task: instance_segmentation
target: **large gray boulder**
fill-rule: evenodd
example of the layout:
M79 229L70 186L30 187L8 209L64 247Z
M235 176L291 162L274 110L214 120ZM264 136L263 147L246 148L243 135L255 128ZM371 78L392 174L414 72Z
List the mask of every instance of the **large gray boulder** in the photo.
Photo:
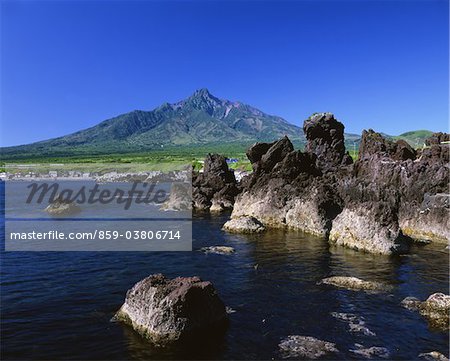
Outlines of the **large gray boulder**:
M129 325L136 331L157 345L161 345L190 338L203 333L221 330L227 319L225 307L211 283L204 281L197 277L178 277L170 280L161 274L154 274L138 282L127 292L125 301L115 316L115 320L123 322Z

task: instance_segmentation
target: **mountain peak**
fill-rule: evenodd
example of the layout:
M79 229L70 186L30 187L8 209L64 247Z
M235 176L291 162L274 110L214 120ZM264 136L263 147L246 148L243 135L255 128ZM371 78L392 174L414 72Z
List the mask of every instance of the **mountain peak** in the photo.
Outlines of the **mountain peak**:
M211 94L207 88L203 88L196 90L189 98L190 100L205 101L209 103L221 103L220 99Z
M212 96L208 89L206 88L203 88L199 89L195 90L195 91L192 96L194 97L195 96L208 96L208 97Z

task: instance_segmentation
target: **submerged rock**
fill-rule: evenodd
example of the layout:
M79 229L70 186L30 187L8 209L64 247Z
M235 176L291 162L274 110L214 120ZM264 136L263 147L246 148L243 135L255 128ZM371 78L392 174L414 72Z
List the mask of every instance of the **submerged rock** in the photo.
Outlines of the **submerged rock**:
M345 288L351 290L373 291L384 292L388 291L392 288L385 284L379 282L371 281L365 281L355 277L337 276L333 276L324 279L319 282L319 284L324 284L331 285L336 287Z
M320 340L313 337L296 335L292 335L281 341L279 345L280 350L283 356L287 358L293 357L294 358L299 358L316 359L323 356L331 353L335 353L339 352L334 343L329 342Z
M228 221L224 224L223 229L229 232L236 233L258 233L262 232L266 229L264 225L255 218L253 217L238 217L240 218L235 218Z
M332 312L331 315L335 318L339 320L347 323L349 327L349 331L353 333L358 333L362 334L366 336L376 336L376 334L370 330L369 329L369 328L365 326L365 322L363 317L354 314L348 313L344 313Z
M414 297L405 297L407 298L403 299L401 303L402 307L403 307L410 310L417 310L421 303L422 302L418 299Z
M124 322L129 325L136 331L156 344L160 345L194 336L203 332L219 331L227 320L225 307L211 283L204 281L197 277L179 277L171 280L160 274L155 274L144 279L135 284L127 293L124 303L115 316L115 320Z
M44 209L48 214L54 216L65 216L78 214L82 209L74 202L69 200L65 200L62 196L58 196Z
M419 354L418 357L421 358L422 358L427 361L449 361L449 360L446 356L441 353L436 351L431 351L433 352L423 353Z
M225 246L212 246L208 247L204 247L199 250L206 253L211 253L227 255L231 254L235 252L235 250L233 247Z
M388 358L390 357L390 353L388 349L383 347L374 346L366 348L363 345L359 344L355 344L355 349L349 351L359 356L361 356L368 359L376 357L377 358Z

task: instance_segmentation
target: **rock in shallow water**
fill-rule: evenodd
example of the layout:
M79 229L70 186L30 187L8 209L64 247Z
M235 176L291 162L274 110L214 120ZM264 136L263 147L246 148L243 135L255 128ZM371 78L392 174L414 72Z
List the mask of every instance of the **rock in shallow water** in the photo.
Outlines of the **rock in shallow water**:
M333 276L324 279L319 282L319 284L325 284L347 289L354 290L372 291L385 292L390 290L391 286L385 284L380 282L372 281L365 281L355 277L337 276Z
M365 322L363 317L354 314L348 313L344 313L332 312L331 315L335 318L341 321L348 323L349 329L350 332L354 333L358 333L362 334L366 336L376 336L376 334L370 330L369 329L369 328L365 326Z
M431 326L438 329L443 330L448 330L449 328L450 297L450 296L442 293L435 293L430 295L428 299L420 304L419 309L419 313L423 316L427 318Z
M408 297L404 299L401 303L402 306L408 309L413 310L418 310L421 315L425 317L428 321L431 327L441 331L445 331L449 329L450 296L442 293L435 293L430 295L427 300L422 302L414 297Z
M421 303L422 302L418 299L414 297L406 297L406 298L402 300L401 305L405 308L406 308L410 310L417 310Z
M228 221L224 224L223 229L224 230L235 233L259 233L265 231L265 226L254 217L238 217L240 218L235 218Z
M61 216L67 216L74 215L80 212L81 212L81 210L79 206L74 202L67 200L63 199L63 198L59 196L45 208L45 210L49 215L58 217Z
M377 358L389 358L390 354L388 349L383 347L374 346L366 348L363 345L359 344L355 344L355 349L349 351L359 356L361 356L368 359L376 357Z
M320 340L313 337L294 335L290 335L279 344L280 351L282 352L283 357L290 358L290 357L299 358L316 359L323 356L331 353L335 353L339 352L334 343L329 342Z
M155 274L144 279L135 284L127 293L125 301L115 316L113 320L121 321L133 327L133 329L157 345L163 345L167 343L193 337L203 332L220 331L226 323L227 316L225 307L211 283L204 281L197 277L178 277L170 280L161 274Z
M205 253L209 253L222 254L228 255L231 254L235 252L235 250L233 247L225 246L212 246L208 247L204 247L199 250Z
M431 351L433 352L423 353L419 354L419 358L421 358L427 361L449 361L449 360L446 356L441 353L436 351Z

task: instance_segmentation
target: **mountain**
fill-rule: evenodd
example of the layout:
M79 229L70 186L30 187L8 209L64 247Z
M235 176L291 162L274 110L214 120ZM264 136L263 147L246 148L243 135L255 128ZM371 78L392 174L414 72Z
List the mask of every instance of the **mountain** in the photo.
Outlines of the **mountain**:
M9 155L20 154L22 158L27 155L38 154L42 156L92 154L98 154L114 152L138 152L170 146L231 142L254 141L271 141L286 135L292 139L300 141L304 140L303 130L280 117L266 114L255 108L240 102L234 102L217 98L206 89L196 90L189 98L173 104L165 103L153 110L149 111L136 110L104 121L93 127L64 136L31 144L12 147L3 148L2 153L7 159Z
M392 138L396 140L398 139L402 139L408 142L411 146L415 148L419 148L423 146L425 142L425 140L433 134L433 132L428 130L417 130L415 131L411 131L392 137Z

